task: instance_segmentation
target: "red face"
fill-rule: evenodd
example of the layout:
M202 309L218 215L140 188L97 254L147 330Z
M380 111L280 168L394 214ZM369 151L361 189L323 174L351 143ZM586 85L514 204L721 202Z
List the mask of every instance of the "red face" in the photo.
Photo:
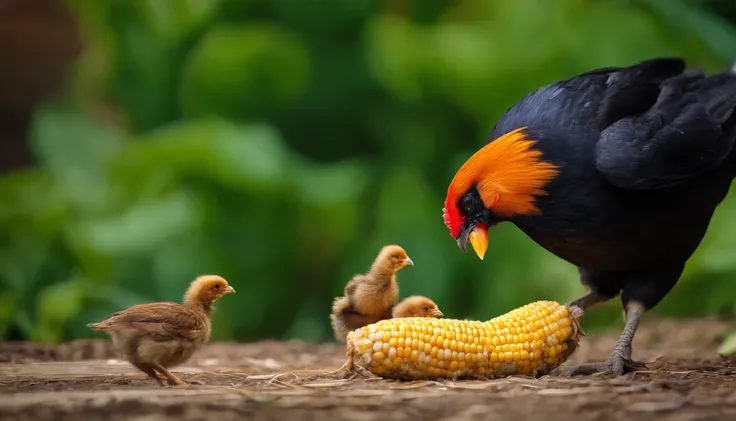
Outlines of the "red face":
M476 193L469 193L462 197L462 203L463 211L458 207L457 200L453 200L454 196L452 186L448 191L448 195L445 201L445 206L443 210L443 220L450 231L451 235L457 242L460 249L466 251L466 243L469 241L479 258L483 260L488 244L488 234L489 222L479 214L485 209L483 203ZM467 220L469 214L471 219Z
M450 231L450 233L453 239L457 239L465 220L465 216L461 214L456 202L453 198L455 197L451 189L449 189L443 210L443 219L445 224Z

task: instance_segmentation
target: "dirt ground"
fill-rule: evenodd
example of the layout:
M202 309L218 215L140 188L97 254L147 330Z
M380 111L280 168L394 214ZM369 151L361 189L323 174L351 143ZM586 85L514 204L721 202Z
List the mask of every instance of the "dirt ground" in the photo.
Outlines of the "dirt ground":
M634 357L648 363L649 370L615 378L600 376L564 378L552 374L541 378L513 377L493 380L425 381L404 382L380 379L346 379L319 372L305 372L300 370L337 370L345 361L344 348L336 344L313 344L297 341L269 341L246 344L214 343L201 351L185 366L171 370L185 380L199 380L205 384L180 387L160 387L115 357L106 341L77 341L50 348L27 343L0 343L0 420L24 421L105 420L218 420L349 420L356 421L389 420L440 420L447 421L521 419L528 421L617 419L646 420L655 416L664 420L736 420L736 359L722 358L714 352L728 329L736 328L735 324L712 320L682 321L649 321L642 325L634 343ZM604 359L616 338L617 331L610 334L586 336L568 364Z

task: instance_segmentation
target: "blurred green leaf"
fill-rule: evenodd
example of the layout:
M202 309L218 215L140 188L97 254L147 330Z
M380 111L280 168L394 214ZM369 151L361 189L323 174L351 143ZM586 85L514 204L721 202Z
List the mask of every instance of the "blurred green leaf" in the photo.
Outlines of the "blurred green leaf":
M722 355L736 355L736 332L731 332L733 333L729 334L719 348L718 353Z
M300 338L304 340L316 342L327 336L333 336L332 332L324 322L323 317L316 317L314 316L323 313L322 309L316 306L314 302L309 302L302 306L296 314L295 321L287 333L287 337Z
M90 283L85 285L85 296L90 299L108 304L115 311L129 307L136 304L152 301L152 297L137 294L122 286L108 285L100 283ZM105 312L93 311L99 316L90 318L90 320L100 319L110 315Z
M18 312L15 316L15 323L18 329L24 336L30 340L35 340L36 336L35 332L36 328L36 325L30 315L30 310L20 308Z
M425 94L425 88L422 83L422 79L418 73L424 68L432 54L422 31L414 26L410 21L392 15L380 15L371 19L366 28L365 37L368 49L367 53L368 63L375 76L395 95L402 100L416 102L422 99Z
M114 73L117 56L117 49L115 33L108 23L112 6L110 2L102 2L95 0L66 0L65 2L75 14L82 31L86 34L84 48L74 66L75 70L70 77L70 95L82 103L93 103L99 107L98 97L106 91Z
M148 26L154 35L167 42L177 42L203 26L217 14L221 0L210 0L206 1L194 0L137 0L132 3L142 19Z
M58 342L62 337L64 324L78 314L82 307L82 303L84 296L84 286L77 280L64 281L49 286L40 291L37 298L38 320L38 327L35 331L35 339L41 342L50 343Z
M222 269L215 249L208 244L207 239L200 234L188 232L183 235L177 236L164 247L159 247L153 251L152 260L152 278L159 280L151 289L156 291L157 299L180 301L189 282L199 275L213 272L219 274Z
M0 291L0 337L5 337L13 322L14 316L17 309L17 300L15 296L9 293Z
M300 222L301 240L303 244L321 243L321 259L326 261L352 242L361 231L358 224L362 211L359 205L368 192L373 179L372 174L364 163L354 160L319 165L303 159L295 159L291 179L293 183L290 200L302 207L299 217Z
M41 162L50 169L52 173L61 176L75 173L80 174L99 166L120 149L122 145L121 133L110 127L104 127L91 120L89 116L58 108L45 108L37 112L31 132L31 142Z
M164 21L161 27L151 21L156 19L154 11L147 20L142 19L141 8L147 0L128 1L118 0L111 3L111 9L105 25L111 28L111 37L116 48L115 73L108 90L108 95L114 96L116 105L122 106L135 129L147 130L177 118L177 92L182 62L190 47L186 40L172 39L183 32L183 28L171 28L174 33L167 33L169 20Z
M68 215L69 209L68 201L60 191L58 184L48 173L30 170L12 173L0 178L0 203L4 203L0 208L0 222L8 231L23 230L25 236L34 233L44 236L51 237L60 231Z
M112 256L120 255L149 253L153 251L168 239L182 233L188 232L197 228L201 222L201 217L196 198L189 195L183 190L154 200L140 202L121 214L104 218L87 220L69 227L67 234L69 240L79 250L88 250L94 253Z
M359 162L350 160L326 165L318 165L307 162L302 162L294 173L293 181L296 194L300 203L309 204L316 204L322 206L328 206L351 200L359 200L366 190L371 179L364 165Z
M736 29L733 24L706 10L696 2L677 0L641 0L679 29L697 34L722 60L732 61L736 59Z
M311 34L320 38L329 36L338 37L354 26L359 25L362 19L378 6L372 0L352 0L348 2L341 0L321 0L306 2L290 0L269 0L281 20L297 29L307 30Z
M287 29L271 23L221 24L210 29L192 50L184 66L181 88L181 107L183 114L189 117L214 114L238 120L261 116L267 111L291 105L305 88L310 76L310 57L302 40Z
M57 283L41 290L38 297L38 306L40 310L39 318L43 321L51 322L50 321L62 323L69 319L77 313L81 307L81 301L84 293L82 285L76 281L68 281L61 283Z
M16 237L10 246L7 246L0 251L0 285L13 291L23 302L26 297L32 297L41 285L47 284L49 281L39 276L45 264L55 251L50 243L41 238L31 235Z
M139 188L152 180L157 180L154 176L160 173L169 174L173 177L170 182L189 175L206 177L236 188L264 192L274 192L283 187L284 178L289 162L289 155L278 133L270 127L262 125L238 126L219 119L201 119L165 126L134 141L116 160L114 166L118 178ZM161 162L168 163L165 167L160 166Z
M78 18L91 21L97 21L104 20L107 16L110 6L110 2L101 2L94 0L65 0L64 2L67 7L73 11Z
M589 66L602 67L627 64L659 55L677 55L681 54L677 47L669 38L666 33L659 28L653 16L639 9L628 7L624 4L612 2L601 2L588 8L585 12L584 18L572 21L567 41L572 44L572 52L576 60L587 62ZM626 31L616 30L619 22L627 22Z
M37 112L31 132L31 142L41 162L58 182L62 193L70 199L79 212L95 214L107 208L114 200L115 191L101 175L102 166L122 147L122 135L113 128L104 127L94 122L87 116L78 113L57 108L46 108Z

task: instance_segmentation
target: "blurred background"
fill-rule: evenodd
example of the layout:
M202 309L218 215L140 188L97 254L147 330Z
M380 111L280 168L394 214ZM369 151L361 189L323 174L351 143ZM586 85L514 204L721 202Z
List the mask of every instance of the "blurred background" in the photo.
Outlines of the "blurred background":
M459 164L484 143L498 117L520 97L539 86L597 67L624 65L659 55L678 55L711 72L736 61L736 5L735 1L637 0L515 0L382 0L1 0L0 9L0 338L51 343L94 335L84 326L129 305L157 300L179 301L188 283L199 274L216 273L227 278L239 293L218 302L213 329L213 340L286 339L333 340L328 317L331 303L354 273L365 272L379 249L390 242L403 245L416 265L398 273L402 297L417 293L433 298L447 317L487 319L534 300L549 299L565 302L584 293L575 268L538 247L512 225L493 228L485 261L459 250L440 218L447 185ZM716 212L710 231L679 284L649 317L733 317L736 312L736 191ZM619 299L585 315L586 332L623 325Z

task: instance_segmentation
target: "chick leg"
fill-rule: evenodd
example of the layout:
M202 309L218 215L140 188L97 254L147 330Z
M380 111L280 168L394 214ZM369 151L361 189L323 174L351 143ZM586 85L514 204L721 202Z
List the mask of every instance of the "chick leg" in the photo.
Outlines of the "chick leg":
M173 374L171 373L165 368L159 364L153 365L156 370L167 378L169 385L176 386L180 386L187 385L189 384L181 380Z
M136 368L144 373L148 376L156 380L159 386L165 386L161 379L151 365L143 363L136 359L129 362Z
M561 374L563 376L586 375L597 373L611 373L617 376L623 375L624 373L633 371L646 367L642 362L631 361L632 351L632 341L639 324L641 318L645 310L645 306L635 301L630 301L626 308L626 324L618 340L614 346L607 362L585 364L570 368Z
M165 385L164 384L157 374L155 370L152 367L148 366L143 366L138 368L150 377L156 380L159 385L159 386L163 387Z

